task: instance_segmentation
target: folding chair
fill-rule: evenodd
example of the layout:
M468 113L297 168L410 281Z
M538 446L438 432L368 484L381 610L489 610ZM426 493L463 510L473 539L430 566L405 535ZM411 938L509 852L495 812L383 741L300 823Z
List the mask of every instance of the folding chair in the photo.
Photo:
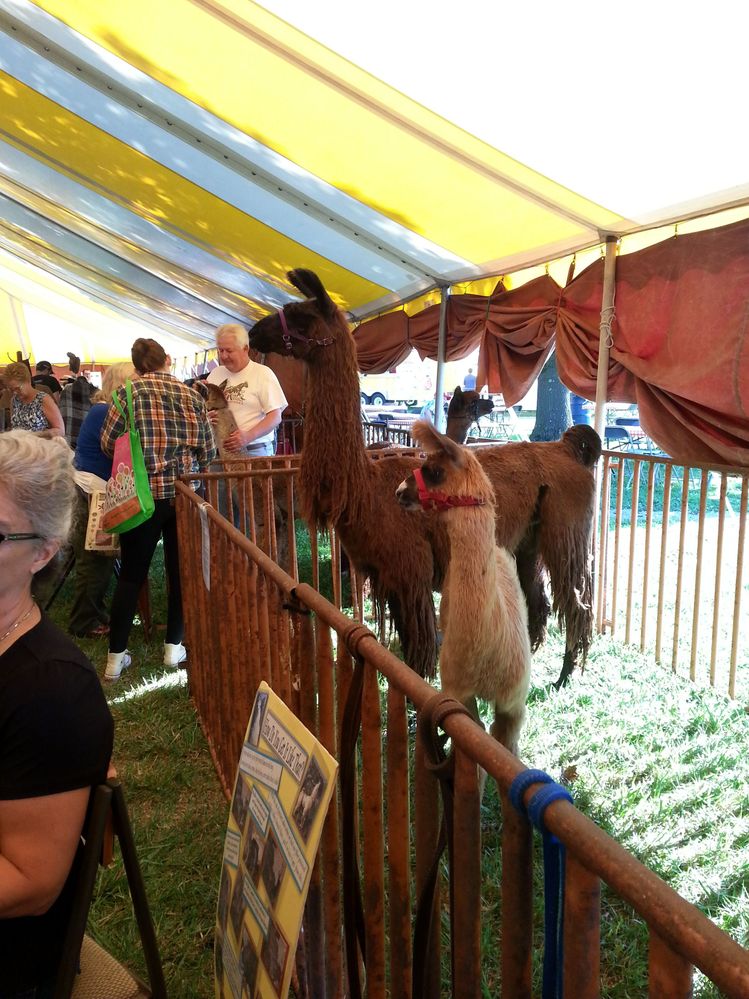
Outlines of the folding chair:
M629 432L625 427L615 426L606 426L604 429L605 443L606 448L611 450L628 449L631 447L631 440Z
M66 933L63 954L54 991L54 999L166 999L167 995L156 939L121 785L118 780L110 780L94 788L86 826L83 833L85 844L76 884L72 910ZM113 839L116 835L119 842L129 889L143 949L150 987L145 985L89 937L84 936L99 864L108 866L112 858Z

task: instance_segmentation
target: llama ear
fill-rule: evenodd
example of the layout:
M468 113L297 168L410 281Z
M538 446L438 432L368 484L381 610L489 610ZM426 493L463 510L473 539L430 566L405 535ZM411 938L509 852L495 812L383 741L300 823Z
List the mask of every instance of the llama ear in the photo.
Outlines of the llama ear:
M458 467L462 467L465 462L463 448L444 435L439 433L431 422L424 420L418 420L412 425L411 432L413 439L417 442L418 446L428 454L434 454L443 455L455 463Z
M287 272L287 276L289 280L305 297L314 299L323 317L327 319L332 319L337 310L335 305L317 275L309 270L301 268Z
M453 397L461 398L463 394L462 390L460 386L456 386L453 392Z
M224 381L222 382L217 386L219 390L223 393L225 393L226 387L228 383L228 379L224 379Z

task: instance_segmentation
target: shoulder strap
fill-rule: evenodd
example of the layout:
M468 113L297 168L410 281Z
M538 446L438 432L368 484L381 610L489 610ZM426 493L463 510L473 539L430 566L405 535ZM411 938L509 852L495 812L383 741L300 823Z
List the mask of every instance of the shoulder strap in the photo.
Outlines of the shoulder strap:
M113 403L118 410L128 426L132 424L132 415L133 411L132 398L132 382L128 379L125 386L126 394L127 414L124 410L118 398L117 391L113 391L112 396Z

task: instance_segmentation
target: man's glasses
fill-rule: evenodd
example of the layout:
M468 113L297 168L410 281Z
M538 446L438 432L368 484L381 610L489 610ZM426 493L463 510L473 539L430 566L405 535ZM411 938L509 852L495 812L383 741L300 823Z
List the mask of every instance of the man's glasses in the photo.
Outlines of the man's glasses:
M34 539L43 540L42 536L34 533L22 533L4 534L0 533L0 544L6 541L11 541L30 540Z

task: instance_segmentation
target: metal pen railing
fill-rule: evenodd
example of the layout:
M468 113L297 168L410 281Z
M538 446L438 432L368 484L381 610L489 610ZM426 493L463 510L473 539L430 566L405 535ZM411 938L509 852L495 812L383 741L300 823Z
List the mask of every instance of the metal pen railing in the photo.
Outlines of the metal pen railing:
M425 762L423 742L413 738L413 711L426 730L438 724L450 738L455 751L453 842L448 878L434 898L435 911L449 911L449 983L443 983L440 931L430 934L426 951L416 959L426 995L479 996L481 979L481 923L491 917L480 908L482 886L477 763L498 783L502 804L502 908L506 918L487 933L501 940L502 997L530 999L533 928L531 827L506 800L511 783L525 767L463 713L443 713L454 706L382 646L358 618L364 601L355 573L350 573L351 616L289 573L183 483L177 484L177 500L190 689L225 792L229 795L254 694L260 680L267 680L333 755L349 760L357 779L345 809L340 796L334 801L326 821L305 920L302 952L316 996L354 996L361 975L369 997L411 997L413 970L411 927L417 899L427 883L441 824L438 779ZM749 996L749 954L566 801L558 801L546 813L546 827L567 847L567 864L564 969L566 994L584 999L599 995L601 883L607 884L647 924L649 936L649 996L664 999L690 996L693 967L697 967L731 999ZM352 921L342 895L353 886L362 893L365 949L346 951ZM344 590L333 539L333 589L337 601ZM359 691L361 724L354 755L350 737ZM249 470L236 477L253 479L264 474Z
M602 493L597 552L597 631L638 646L677 673L712 686L731 697L749 696L749 659L743 651L746 635L742 633L742 597L749 575L746 541L749 487L748 469L702 465L682 466L663 456L604 451L602 466Z

